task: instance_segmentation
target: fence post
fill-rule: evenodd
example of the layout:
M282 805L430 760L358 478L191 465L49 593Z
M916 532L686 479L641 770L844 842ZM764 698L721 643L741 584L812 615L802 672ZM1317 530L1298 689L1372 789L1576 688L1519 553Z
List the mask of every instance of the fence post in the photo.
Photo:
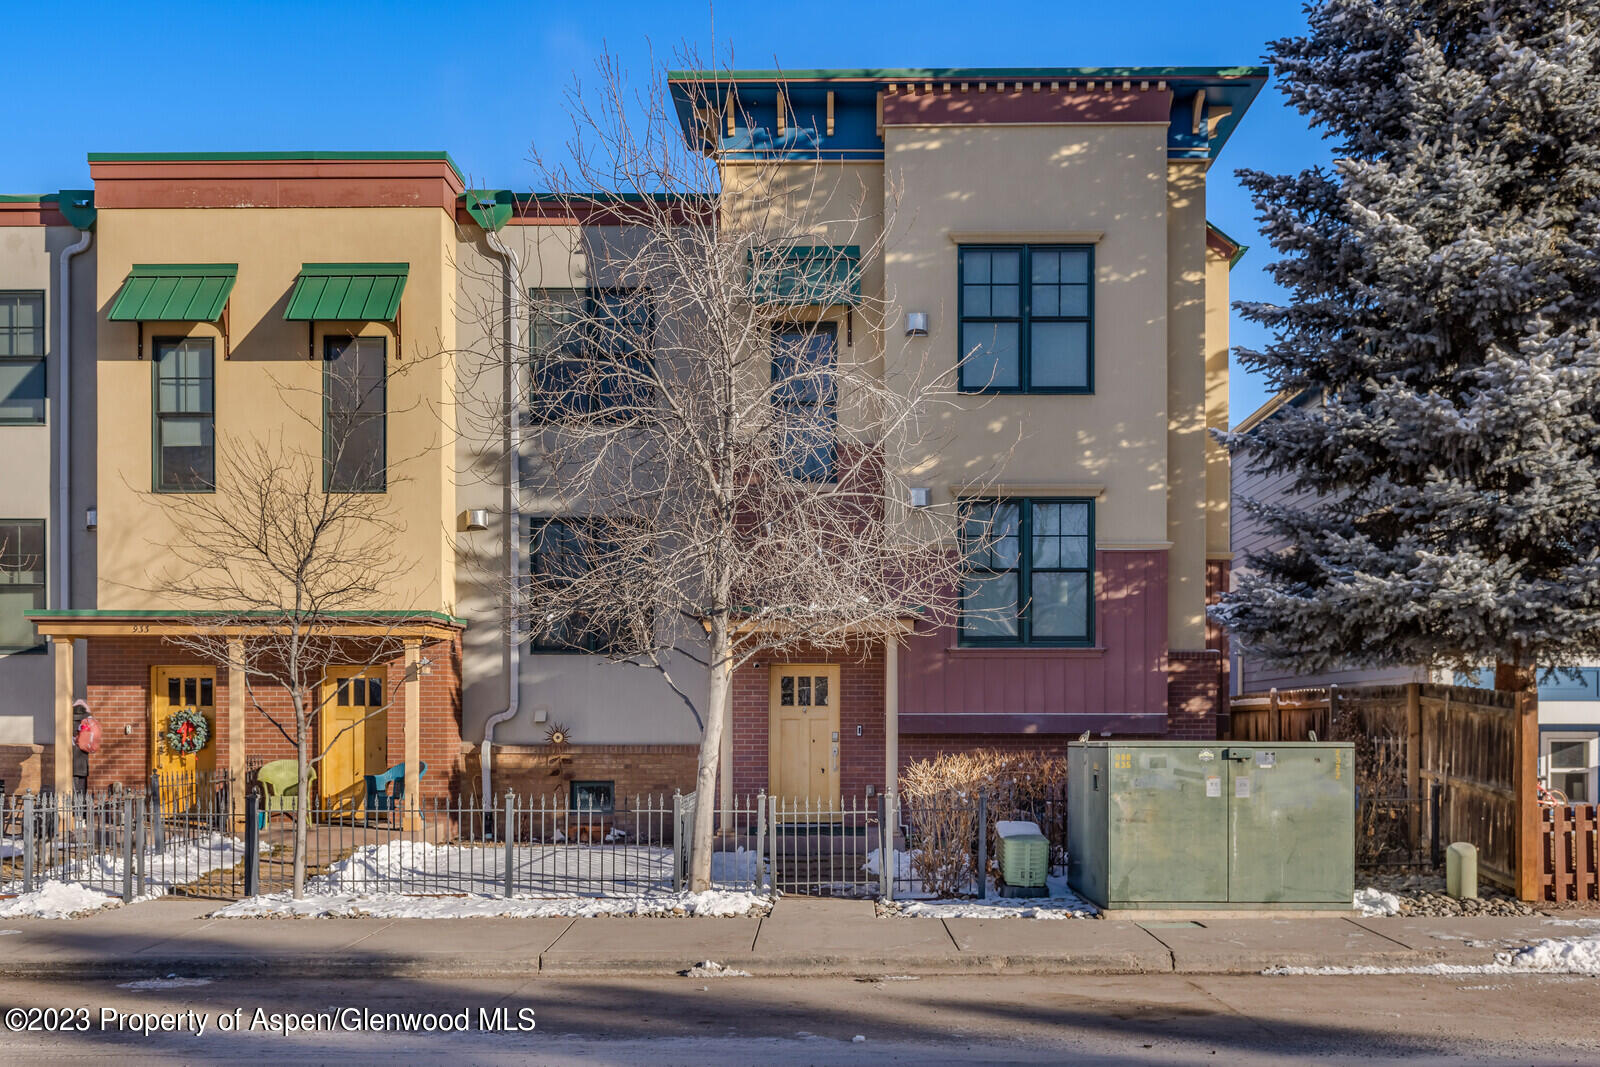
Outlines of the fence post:
M985 793L979 792L977 800L978 848L977 895L979 900L986 899L987 863L987 798Z
M133 820L133 800L131 792L123 795L122 811L123 879L122 899L125 904L133 900L134 829Z
M889 885L892 881L890 874L893 860L891 844L892 836L889 830L887 815L887 792L881 792L876 796L879 837L878 846L879 867L879 897L883 900L890 899Z
M248 897L259 895L259 798L255 790L247 791L245 800L244 853L244 895Z
M1421 725L1420 708L1420 684L1410 682L1406 687L1406 790L1409 808L1408 827L1412 856L1419 853L1418 842L1420 835L1421 805L1420 770Z
M684 799L680 791L675 790L673 800L673 891L682 891L684 887L686 865L684 859L685 848L683 811Z
M513 895L514 843L515 838L513 818L514 796L509 789L504 796L503 830L504 846L503 894L507 899Z
M30 790L23 798L24 871L23 882L25 893L33 892L34 886L35 854L35 797Z
M1514 705L1516 728L1514 750L1516 761L1514 773L1516 832L1516 858L1514 874L1517 898L1526 901L1539 899L1542 873L1541 851L1542 845L1540 806L1537 799L1538 719L1537 690L1517 692Z
M1431 782L1430 795L1430 858L1432 867L1437 867L1442 864L1443 860L1440 838L1441 808L1441 788L1439 782Z
M164 820L162 810L162 796L159 776L153 771L149 783L148 793L152 807L152 815L153 825L152 832L154 848L158 850L164 848Z
M767 840L766 812L768 799L763 788L758 795L756 810L756 828L757 832L755 874L753 891L759 894L766 884L767 866L766 848Z
M900 813L900 794L896 791L885 796L885 824L880 832L884 837L880 844L880 860L885 872L884 885L884 900L893 902L895 883L898 872L898 858L895 846L895 833L898 826Z
M144 890L146 883L147 864L145 843L145 800L134 796L131 800L135 813L134 855L135 863L135 881L141 894ZM175 872L173 880L177 880Z

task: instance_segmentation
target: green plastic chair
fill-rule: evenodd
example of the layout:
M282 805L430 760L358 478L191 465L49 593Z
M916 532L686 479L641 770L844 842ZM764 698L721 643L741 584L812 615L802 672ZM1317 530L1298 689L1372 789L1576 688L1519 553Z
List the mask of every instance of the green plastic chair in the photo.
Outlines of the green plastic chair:
M259 826L263 828L270 817L275 814L293 815L297 806L298 774L297 761L290 759L267 762L256 772L262 795L262 805L258 820ZM308 789L316 780L316 768L311 766L308 770Z

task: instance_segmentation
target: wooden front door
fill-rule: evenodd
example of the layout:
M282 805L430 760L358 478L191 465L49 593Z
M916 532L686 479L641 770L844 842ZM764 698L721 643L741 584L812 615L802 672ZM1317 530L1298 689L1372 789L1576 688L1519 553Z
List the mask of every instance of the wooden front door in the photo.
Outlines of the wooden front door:
M163 809L169 813L191 810L197 797L195 785L189 776L214 771L217 740L217 720L215 706L215 670L208 667L158 667L152 667L150 711L151 750L150 767L160 780L160 797ZM209 726L207 743L197 753L182 753L174 750L165 740L170 715L182 709L189 709L202 714Z
M318 767L317 779L325 808L357 812L365 802L365 775L383 773L388 767L386 670L381 667L333 667L324 682L319 715L319 749L325 752Z
M786 806L807 806L829 812L839 808L839 667L831 665L785 665L772 666L769 711L769 788L772 795L782 799Z

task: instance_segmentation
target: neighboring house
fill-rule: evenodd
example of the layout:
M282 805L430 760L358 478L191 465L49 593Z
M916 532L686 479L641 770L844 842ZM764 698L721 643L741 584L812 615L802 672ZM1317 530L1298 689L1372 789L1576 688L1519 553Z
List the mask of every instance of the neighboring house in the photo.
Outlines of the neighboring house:
M1594 803L1600 792L1600 668L1544 670L1539 681L1540 777L1553 787L1562 791L1574 802ZM1235 641L1232 651L1233 694L1256 693L1287 689L1398 684L1429 681L1493 687L1492 670L1471 677L1421 667L1359 668L1305 672L1286 666L1271 665L1251 656L1249 650ZM1291 497L1286 488L1292 477L1286 473L1268 477L1255 468L1247 456L1234 459L1231 472L1233 501L1252 499L1280 502ZM1246 572L1248 555L1269 553L1282 541L1243 507L1234 507L1231 535L1237 575ZM1321 403L1315 393L1284 394L1274 397L1234 427L1235 432L1246 434L1287 406L1303 406Z
M92 194L81 190L38 196L0 196L0 453L7 457L7 474L0 481L0 781L8 792L37 789L51 781L55 725L52 703L56 662L54 652L25 617L30 610L93 604L95 592L95 562L92 537L95 474L94 281L96 254L86 232L93 222ZM70 392L70 411L63 410L64 389ZM75 681L82 687L81 664Z
M898 207L881 262L862 264L863 285L892 308L884 331L868 331L843 308L811 309L842 324L834 343L883 357L886 370L921 361L953 367L970 350L990 371L969 382L935 453L914 458L917 484L938 504L976 493L1019 527L1013 620L911 625L903 640L840 655L747 665L737 675L723 789L815 792L818 782L792 780L781 747L782 693L823 678L834 696L833 766L821 788L839 797L880 789L912 758L979 746L1059 752L1078 733L1213 738L1225 691L1225 640L1205 619L1205 604L1227 587L1230 558L1228 459L1207 432L1228 426L1228 270L1241 248L1205 220L1207 172L1267 76L1258 68L673 73L672 92L739 93L734 128L679 107L687 138L715 137L725 161L723 197L737 198L739 162L774 154L856 188L898 187ZM107 727L92 783L135 782L160 764L153 741L173 682L217 723L210 759L218 770L289 752L231 679L175 654L163 636L193 624L195 605L167 604L148 592L151 546L174 536L165 494L205 489L163 476L168 449L192 465L220 435L300 434L315 449L316 424L290 415L282 387L320 398L324 362L353 336L378 354L387 389L381 467L442 436L446 447L386 486L407 525L395 554L417 564L386 607L427 614L408 635L434 669L409 682L399 661L379 673L409 708L368 739L371 765L396 762L410 744L432 765L423 792L475 791L486 733L493 722L492 792L566 790L573 800L602 807L632 793L691 788L699 730L696 713L650 670L507 635L503 605L507 583L533 566L534 534L571 519L508 470L512 431L442 433L437 412L476 381L471 357L508 316L521 318L529 289L587 299L609 288L605 262L582 251L624 238L605 217L558 218L544 200L468 188L448 155L396 153L94 154L94 257L72 299L85 321L82 376L103 401L84 415L89 467L74 454L74 524L95 504L99 523L87 537L96 571L75 599L20 605L71 671L36 680L13 747L42 748L46 784L59 774L57 724L81 693ZM390 295L334 322L306 313L295 294L308 276L362 287L381 277ZM546 735L559 724L571 739L561 766L551 767ZM1053 590L1058 609L1049 622L1029 607ZM904 334L909 312L927 315L926 335ZM1014 451L997 445L996 424L1021 441ZM676 680L689 693L701 689L688 666ZM23 268L5 243L2 269ZM55 518L44 496L29 514Z

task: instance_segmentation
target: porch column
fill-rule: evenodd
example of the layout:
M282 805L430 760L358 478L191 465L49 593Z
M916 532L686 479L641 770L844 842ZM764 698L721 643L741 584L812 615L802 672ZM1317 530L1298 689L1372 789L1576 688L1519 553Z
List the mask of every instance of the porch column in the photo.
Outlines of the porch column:
M246 685L242 639L232 637L228 642L228 699L227 722L229 759L228 766L232 812L235 822L242 828L246 801L245 693Z
M899 733L898 714L898 654L899 638L895 634L886 641L884 658L885 664L884 690L885 696L885 782L884 787L891 805L896 801L898 790L898 737Z
M54 767L53 784L58 804L70 797L73 787L73 710L76 641L71 638L56 637L52 639L54 667Z
M420 822L419 770L420 750L420 706L421 642L419 638L407 638L404 642L405 687L404 698L404 777L405 807L403 826L409 830L418 829Z

